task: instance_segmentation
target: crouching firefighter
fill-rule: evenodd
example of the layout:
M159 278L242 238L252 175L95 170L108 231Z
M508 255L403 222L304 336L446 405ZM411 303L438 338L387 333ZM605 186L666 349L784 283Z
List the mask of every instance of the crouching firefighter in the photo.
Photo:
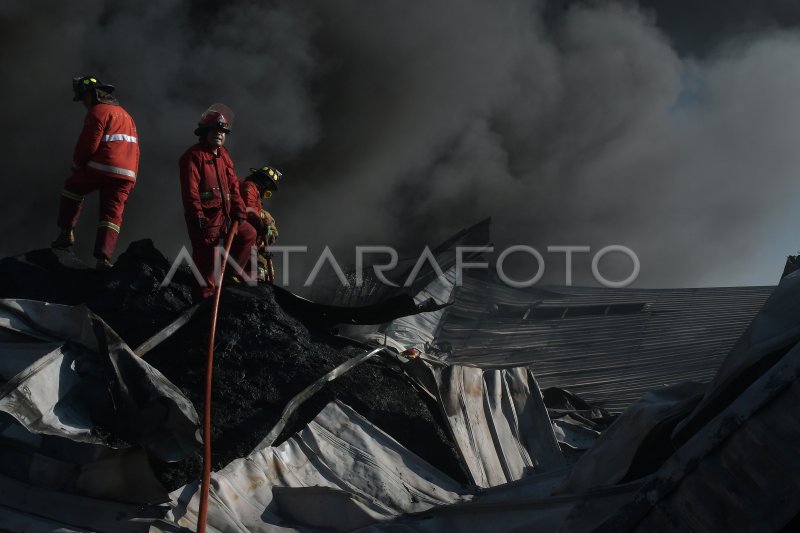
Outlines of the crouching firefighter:
M278 239L278 230L274 219L269 212L263 209L262 200L269 199L278 188L278 183L282 176L278 170L268 166L264 166L260 168L250 168L250 174L240 183L240 191L246 207L248 221L256 230L258 236L256 244L258 252L258 281L274 282L274 270L272 262L272 257L269 247Z
M216 285L216 261L217 248L223 242L231 228L233 221L239 221L238 229L232 241L230 257L242 269L235 272L243 281L254 281L254 266L251 251L257 239L256 231L247 221L246 210L239 191L239 179L235 172L233 162L223 145L232 128L233 114L224 104L214 104L202 114L195 132L199 142L188 149L179 159L180 179L185 219L192 247L192 258L205 283L193 290L193 299L197 301L213 295ZM225 272L230 272L235 269L229 268Z
M94 249L97 269L106 269L112 266L111 260L118 239L126 201L135 183L139 162L139 144L137 131L133 119L111 94L114 90L114 86L101 83L96 77L86 76L73 79L74 101L81 101L88 110L81 133L74 152L71 175L66 181L61 197L57 223L62 230L51 246L63 250L73 245L75 241L74 231L83 205L83 197L90 192L100 190L99 220Z

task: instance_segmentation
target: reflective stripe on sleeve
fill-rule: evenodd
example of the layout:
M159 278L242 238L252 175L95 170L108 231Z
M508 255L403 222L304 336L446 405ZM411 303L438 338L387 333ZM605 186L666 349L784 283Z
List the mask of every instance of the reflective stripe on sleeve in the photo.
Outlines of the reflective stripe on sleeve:
M102 137L102 141L107 142L122 141L134 143L137 143L138 141L136 137L123 134L107 134Z
M120 226L117 225L109 221L101 221L98 226L101 227L107 227L117 232L118 233L120 233Z
M66 190L62 190L62 196L73 200L78 202L82 202L84 197Z
M136 173L131 170L126 169L97 163L93 161L89 161L88 166L94 169L121 175L127 176L136 179Z

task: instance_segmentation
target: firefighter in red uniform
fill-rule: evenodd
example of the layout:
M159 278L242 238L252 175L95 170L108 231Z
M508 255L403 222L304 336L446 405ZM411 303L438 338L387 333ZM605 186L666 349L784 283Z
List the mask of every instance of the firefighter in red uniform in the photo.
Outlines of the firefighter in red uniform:
M215 249L225 237L231 226L232 221L239 221L238 230L232 242L230 256L243 270L237 274L245 281L252 281L251 270L253 266L251 259L252 249L257 237L255 229L247 222L246 210L239 191L239 179L236 175L232 161L223 145L231 129L233 116L229 109L221 104L214 104L202 115L195 133L200 141L188 149L179 160L181 188L185 219L192 246L192 257L205 282L205 287L195 288L194 300L204 299L214 294L215 286Z
M278 170L268 166L259 168L250 168L251 174L245 178L240 184L241 195L245 204L248 222L255 228L258 236L256 244L258 251L258 280L272 283L274 279L274 271L272 267L271 256L268 247L278 239L278 230L274 219L269 212L263 209L262 201L271 197L273 192L278 189L278 183L282 176Z
M106 269L112 266L111 260L120 231L125 203L135 183L139 162L139 151L138 136L134 121L111 94L114 90L113 85L103 84L96 77L86 76L73 79L74 101L82 101L88 110L82 131L75 149L72 166L73 174L67 179L62 194L57 222L62 231L52 244L53 248L68 248L74 244L74 229L81 211L84 195L99 189L100 198L99 221L93 255L97 258L97 269Z

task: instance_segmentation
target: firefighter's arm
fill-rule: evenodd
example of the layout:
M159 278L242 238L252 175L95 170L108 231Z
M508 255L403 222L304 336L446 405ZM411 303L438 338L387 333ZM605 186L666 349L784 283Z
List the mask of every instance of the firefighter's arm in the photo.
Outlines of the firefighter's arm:
M87 114L85 120L84 125L74 151L73 162L73 170L77 170L86 166L90 160L92 156L97 150L105 129L105 122L101 116L92 108Z
M240 183L240 190L243 200L248 208L253 208L257 214L261 207L261 202L259 197L258 188L250 182L243 182Z
M239 186L240 194L246 207L247 220L256 230L259 235L263 232L263 225L260 216L261 205L258 196L257 188L251 184L245 181L240 181Z
M256 230L258 234L262 234L264 228L261 217L259 215L259 210L248 205L246 208L247 220Z
M198 169L200 163L195 158L188 154L179 160L181 190L184 209L187 214L193 214L198 227L202 229L205 225L205 217L202 209L199 190L200 176Z
M232 168L231 169L231 174L232 174L229 186L231 197L231 214L234 220L242 221L247 219L247 211L240 192L239 184L239 180Z

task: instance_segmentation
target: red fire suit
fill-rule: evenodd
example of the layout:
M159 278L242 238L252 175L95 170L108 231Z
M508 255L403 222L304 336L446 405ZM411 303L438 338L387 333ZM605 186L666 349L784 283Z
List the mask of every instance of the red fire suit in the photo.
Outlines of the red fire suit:
M256 245L258 252L258 280L273 282L274 271L272 265L268 248L278 237L278 233L274 218L263 208L259 191L257 185L251 181L241 181L240 186L241 195L245 204L248 222L254 227L257 233Z
M95 257L111 259L119 235L125 203L135 182L139 163L139 147L136 126L131 116L117 103L97 103L88 110L82 131L76 146L73 159L73 173L66 181L60 202L57 225L65 229L72 229L76 225L82 208L84 195L96 190L100 191L99 221L94 250Z
M246 220L246 210L239 191L239 180L235 173L233 164L225 148L220 146L215 156L211 146L203 143L198 143L188 149L179 160L181 188L185 219L192 247L192 256L196 266L206 282L206 287L197 288L194 294L195 300L213 295L216 286L215 273L215 248L227 232L232 220L239 220L239 226L231 247L230 257L243 268L238 274L246 281L252 281L251 250L256 240L256 231Z
M258 188L255 183L248 181L240 181L240 188L241 195L246 208L247 220L256 230L260 242L264 236L265 244L272 244L266 242L266 237L268 229L272 228L273 240L277 237L276 232L276 228L274 219L269 212L263 209L261 198ZM259 250L264 249L259 245Z

